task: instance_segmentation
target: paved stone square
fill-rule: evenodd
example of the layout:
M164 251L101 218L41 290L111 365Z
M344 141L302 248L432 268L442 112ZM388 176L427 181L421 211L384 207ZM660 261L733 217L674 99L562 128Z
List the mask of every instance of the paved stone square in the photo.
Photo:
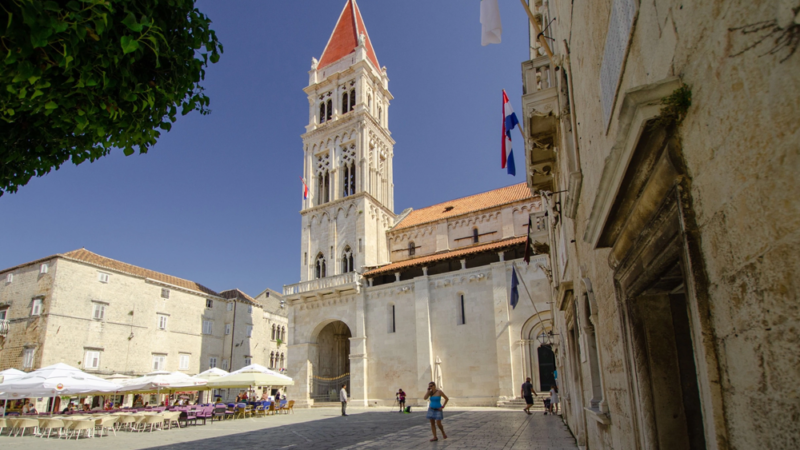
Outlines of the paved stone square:
M448 439L432 443L429 423L425 418L424 410L410 414L400 414L384 408L351 409L349 417L341 417L339 409L331 408L297 410L295 414L233 420L151 433L120 432L115 436L67 441L55 438L45 439L31 437L19 438L0 436L0 447L7 449L43 450L55 448L68 450L135 449L201 450L258 449L326 450L331 449L520 449L533 450L556 449L577 449L573 438L559 417L545 416L539 411L530 417L519 411L490 408L448 408L443 422Z

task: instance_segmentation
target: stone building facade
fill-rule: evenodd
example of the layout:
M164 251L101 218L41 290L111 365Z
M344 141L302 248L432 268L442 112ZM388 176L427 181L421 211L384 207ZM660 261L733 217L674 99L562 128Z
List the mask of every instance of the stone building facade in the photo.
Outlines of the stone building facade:
M516 396L525 375L533 376L539 386L549 385L553 370L551 349L540 347L536 335L552 328L549 320L546 257L536 257L528 266L522 260L529 219L533 214L534 236L547 237L541 198L532 195L524 183L396 215L393 210L392 144L388 126L389 93L387 71L379 66L356 1L347 1L320 60L313 59L309 86L305 90L309 99L309 124L304 135L305 176L314 197L303 202L301 245L302 259L300 283L283 287L289 308L289 375L296 379L292 397L304 405L336 399L335 392L345 383L353 402L365 406L391 404L399 387L408 393L410 404L420 400L430 380L440 381L455 405L493 405ZM518 275L520 299L515 309L509 306L514 266Z
M557 361L564 419L582 447L596 449L694 449L797 448L800 444L797 355L800 351L797 274L800 237L800 187L795 171L800 165L799 136L800 58L794 53L800 24L798 2L696 2L617 0L572 3L549 0L531 0L531 8L545 36L531 29L531 60L522 64L527 180L532 193L541 194L549 214L549 256Z
M101 256L84 249L52 256L0 271L0 324L0 369L15 368L28 371L62 362L102 376L114 374L141 375L157 370L178 371L193 375L212 367L234 370L253 363L280 369L286 357L286 347L277 341L286 334L287 316L281 295L268 289L254 298L236 289L217 293L197 283L142 268ZM280 331L273 335L273 327Z

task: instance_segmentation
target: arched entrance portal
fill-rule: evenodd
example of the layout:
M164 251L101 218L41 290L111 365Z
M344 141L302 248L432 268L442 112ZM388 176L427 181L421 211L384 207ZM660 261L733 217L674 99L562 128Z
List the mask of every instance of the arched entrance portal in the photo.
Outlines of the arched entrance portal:
M314 365L311 398L318 402L338 401L338 393L343 384L347 384L349 392L350 384L350 339L352 335L348 326L343 321L333 321L325 326L319 333L317 337L317 357Z
M555 381L554 372L556 368L555 363L555 356L550 346L541 345L537 348L538 358L538 363L540 387L540 391L549 391L551 387L555 385Z

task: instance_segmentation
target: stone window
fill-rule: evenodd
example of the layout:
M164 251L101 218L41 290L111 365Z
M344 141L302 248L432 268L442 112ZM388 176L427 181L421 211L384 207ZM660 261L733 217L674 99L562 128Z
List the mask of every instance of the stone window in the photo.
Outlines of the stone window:
M327 108L326 115L326 120L328 121L332 119L333 108L332 105L332 100L329 99L326 104L326 110Z
M224 359L222 361L222 369L224 370L228 370L229 364L228 360Z
M165 370L166 362L166 354L152 354L152 371L161 371Z
M416 248L415 243L412 241L411 240L408 244L408 255L411 256L415 256L415 252Z
M458 325L462 325L466 324L465 301L465 297L463 293L459 293L457 297L458 297L457 307L458 309Z
M170 290L165 288L162 288L161 291L161 298L168 299L169 299L170 294Z
M109 279L109 274L100 272L98 272L98 281L102 283L108 283Z
M253 307L252 305L248 305L248 313L252 313L253 311Z
M213 300L211 299L206 299L206 308L213 308Z
M252 360L251 357L246 357L245 356L244 361L245 366L248 366L252 364Z
M0 321L3 321L7 319L8 307L7 307L0 309Z
M158 324L158 329L162 330L166 330L167 326L168 316L165 314L157 314Z
M274 324L273 323L272 328L271 340L276 340L276 325Z
M209 368L215 368L217 365L217 358L215 357L210 357L209 360Z
M354 264L353 253L348 245L343 252L342 261L342 273L348 273L354 270Z
M213 321L203 321L203 334L210 335L212 334L213 328Z
M351 111L355 108L356 102L356 93L355 89L352 89L350 92L350 101L349 110Z
M98 320L103 320L106 306L106 304L99 302L93 302L93 313L92 315L93 319Z
M319 173L317 177L318 193L318 197L319 204L324 204L330 202L330 176L329 171L326 169Z
M224 333L226 335L230 335L231 331L231 324L225 324Z
M40 274L44 274L48 273L49 267L47 263L44 263L40 265Z
M33 368L34 364L34 360L35 350L34 348L25 348L23 354L23 368L28 369Z
M42 311L42 306L43 302L42 299L33 299L31 306L31 316L37 316L41 315Z
M391 333L396 333L396 308L395 304L391 303L387 306L387 310L388 332Z
M100 354L101 352L97 350L85 350L84 366L84 370L88 370L90 369L95 370L99 369Z
M179 370L187 370L189 369L190 359L190 355L188 354L180 354L179 357Z
M317 258L316 262L315 273L317 279L326 277L326 262L324 257L322 253L320 253Z
M324 101L320 103L319 118L319 123L321 124L325 122L326 112L325 103Z
M234 306L233 302L228 302L226 307L227 309L227 311L233 311Z
M8 273L6 277L6 283L12 283L14 278L13 273Z
M349 96L348 92L344 92L342 96L342 110L343 114L349 112L350 108Z
M281 370L284 366L285 358L283 353L281 353L280 356L280 364L279 368L281 368Z
M472 239L474 244L475 243L479 243L479 232L477 228L473 228Z
M269 368L273 368L275 367L274 362L275 364L275 353L273 350L270 355Z

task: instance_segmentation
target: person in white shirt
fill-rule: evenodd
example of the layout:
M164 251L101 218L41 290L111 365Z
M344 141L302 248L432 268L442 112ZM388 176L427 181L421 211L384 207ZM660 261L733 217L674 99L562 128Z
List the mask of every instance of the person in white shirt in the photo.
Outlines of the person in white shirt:
M5 414L4 404L0 404L0 417L3 417Z
M340 400L342 404L342 416L347 416L346 411L347 401L347 397L346 384L344 384L340 392Z
M551 386L550 394L551 400L550 410L551 414L557 414L558 412L558 405L559 401L558 396L558 392L556 386L552 385Z

